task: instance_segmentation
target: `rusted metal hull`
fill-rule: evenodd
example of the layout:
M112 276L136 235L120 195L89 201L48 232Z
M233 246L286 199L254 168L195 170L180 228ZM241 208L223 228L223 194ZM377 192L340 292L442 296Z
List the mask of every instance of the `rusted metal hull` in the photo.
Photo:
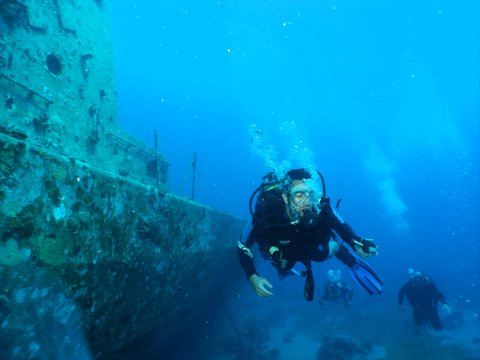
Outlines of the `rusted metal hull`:
M168 192L167 177L168 162L163 156L117 126L115 77L107 13L103 1L25 0L0 0L0 92L3 96L0 111L0 358L21 359L41 359L64 358L72 359L107 358L116 350L156 328L159 343L167 343L173 334L188 325L189 315L199 311L208 299L240 273L235 261L235 244L244 221Z

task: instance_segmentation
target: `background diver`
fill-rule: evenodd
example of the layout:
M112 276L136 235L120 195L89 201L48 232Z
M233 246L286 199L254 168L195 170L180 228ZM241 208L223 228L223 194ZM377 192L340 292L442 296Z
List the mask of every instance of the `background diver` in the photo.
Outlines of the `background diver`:
M351 227L340 218L330 205L330 199L326 197L325 183L320 173L321 184L314 180L310 172L302 168L290 170L282 180L270 173L264 177L264 182L255 190L250 199L250 211L253 217L247 224L237 245L237 251L241 265L254 292L261 297L274 295L267 288L272 288L270 282L258 274L253 260L252 245L257 243L262 254L268 258L280 274L289 274L297 262L303 263L306 269L302 275L306 276L304 295L307 301L313 300L315 286L311 266L311 261L322 262L334 255L347 266L347 269L354 280L370 294L379 294L382 290L383 282L372 268L361 259L378 254L377 247L373 241L362 238L355 234ZM251 205L257 194L257 199L254 212Z
M345 283L342 278L341 271L337 270L330 269L327 273L327 280L323 286L323 293L319 301L323 309L325 301L336 301L343 298L344 306L346 307L350 307L353 296L353 290L349 287Z
M403 285L399 291L398 296L398 304L403 312L403 302L405 295L412 308L414 322L417 327L423 325L430 325L436 330L442 330L442 325L438 311L438 303L441 302L445 311L449 314L451 313L450 307L447 304L445 296L439 290L431 278L431 277L426 274L409 268L408 272L409 278L408 282Z

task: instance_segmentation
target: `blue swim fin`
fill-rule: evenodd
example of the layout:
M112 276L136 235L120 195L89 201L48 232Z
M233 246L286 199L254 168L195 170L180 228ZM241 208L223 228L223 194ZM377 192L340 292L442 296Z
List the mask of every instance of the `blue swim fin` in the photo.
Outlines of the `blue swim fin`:
M383 282L374 269L363 260L348 250L345 246L341 246L340 250L336 253L336 257L345 264L350 275L354 281L371 295L377 295L381 293L383 288Z

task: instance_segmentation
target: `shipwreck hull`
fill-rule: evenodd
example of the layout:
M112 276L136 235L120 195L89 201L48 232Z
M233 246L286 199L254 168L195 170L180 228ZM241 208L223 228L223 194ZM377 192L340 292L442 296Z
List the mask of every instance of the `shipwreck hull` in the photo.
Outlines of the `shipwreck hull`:
M58 337L45 342L45 337L54 336L42 322L48 318L55 327L63 327L62 334L85 335L84 349L74 351L86 351L90 348L94 357L102 357L155 328L165 329L164 341L168 342L171 334L188 325L189 315L208 300L217 289L228 286L240 274L235 263L234 241L240 233L243 222L228 215L168 193L159 193L155 188L91 167L84 163L44 151L2 133L0 137L2 185L0 189L1 207L0 277L2 284L0 291L0 308L4 324L0 329L1 338L14 341L0 351L17 348L22 359L37 344L43 353L50 351L53 340L58 349L71 349L71 338L67 336L64 344ZM64 302L56 303L59 296L64 298ZM36 329L28 334L27 329Z
M18 359L87 358L109 358L116 350L155 329L158 344L168 344L173 336L188 327L191 314L199 313L210 296L218 296L218 289L232 284L232 278L242 276L235 258L235 244L243 225L242 220L170 193L168 189L168 162L163 156L120 128L118 124L115 78L107 11L103 1L87 0L0 0L0 358Z

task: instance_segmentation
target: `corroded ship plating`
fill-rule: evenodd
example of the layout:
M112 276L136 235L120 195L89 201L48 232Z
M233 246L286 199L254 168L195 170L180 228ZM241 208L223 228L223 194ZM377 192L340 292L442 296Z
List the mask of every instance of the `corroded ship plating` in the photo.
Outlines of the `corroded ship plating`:
M102 1L28 0L0 0L0 283L0 358L107 358L117 349L154 329L165 329L157 340L161 343L188 324L189 315L197 311L213 289L228 283L230 265L234 260L234 241L240 232L242 221L220 212L170 194L166 185L168 165L166 159L117 127L116 97L111 46L106 10Z

